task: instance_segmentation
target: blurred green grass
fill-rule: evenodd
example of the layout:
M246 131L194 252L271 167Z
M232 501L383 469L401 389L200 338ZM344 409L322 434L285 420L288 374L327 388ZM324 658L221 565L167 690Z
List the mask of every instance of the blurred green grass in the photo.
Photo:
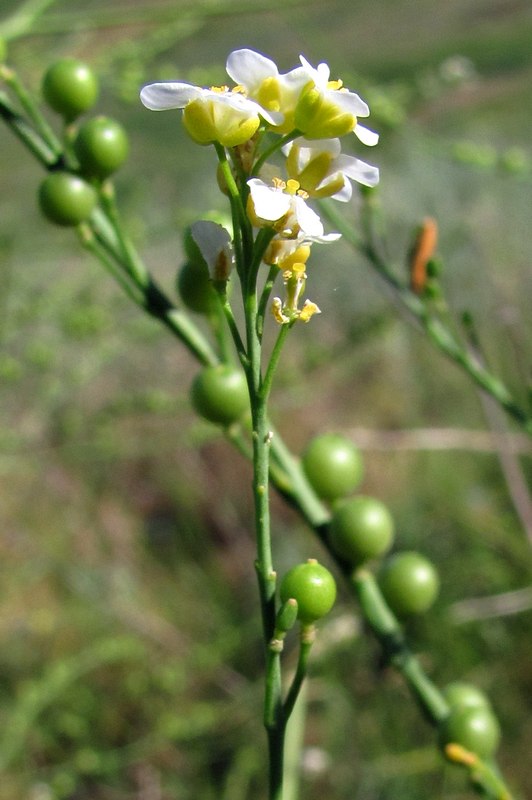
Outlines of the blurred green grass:
M262 664L254 577L248 466L190 413L186 392L195 367L155 323L141 318L68 234L45 225L37 211L34 194L41 174L6 130L0 131L0 268L1 272L0 435L2 593L0 605L0 761L3 765L0 798L119 800L132 797L237 800L263 796L260 713ZM370 100L382 144L363 156L381 165L381 201L388 217L390 250L401 270L413 228L427 213L437 217L445 263L443 282L456 316L471 309L491 364L524 397L530 362L530 138L531 10L528 3L487 0L282 3L105 3L95 1L52 4L30 34L12 42L10 58L33 88L50 59L69 53L89 60L103 75L102 111L118 117L130 130L133 157L116 181L125 216L151 267L170 292L182 257L180 228L224 200L215 191L212 154L184 138L177 114L148 114L136 100L139 84L163 75L208 83L221 80L226 53L239 46L258 48L289 69L301 51L313 61L322 60ZM501 765L523 794L532 782L529 760L531 675L530 612L458 625L451 612L453 602L523 587L530 582L530 551L495 454L468 451L467 430L486 426L479 398L464 376L441 358L396 314L378 281L345 245L313 252L309 288L324 314L293 335L274 397L273 417L297 453L311 434L324 430L450 428L466 431L461 450L381 450L367 446L364 490L388 503L398 523L398 546L421 549L440 566L443 588L437 608L409 631L426 667L440 685L460 676L489 691L505 731ZM377 648L353 623L352 602L343 592L314 665L310 688L303 796L364 799L434 797L456 800L467 796L462 775L443 766L432 745L432 735L396 678L381 666ZM297 559L321 553L292 513L274 500L277 559L281 571ZM514 147L525 162L514 174L505 165ZM461 83L448 79L453 63L471 70ZM530 477L530 450L521 465ZM19 5L7 1L3 14Z

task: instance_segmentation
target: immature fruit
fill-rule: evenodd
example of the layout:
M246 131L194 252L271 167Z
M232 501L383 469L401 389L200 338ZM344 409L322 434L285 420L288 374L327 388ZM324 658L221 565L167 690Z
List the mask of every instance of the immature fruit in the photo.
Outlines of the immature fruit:
M357 448L348 440L341 435L333 434L323 434L311 440L302 455L302 463L304 471L309 481L316 492L322 499L331 501L346 496L356 488L362 479L363 465L361 456Z
M103 179L115 172L127 158L129 147L127 134L122 126L114 120L101 116L87 121L80 128L74 143L74 150L79 162L82 173L88 176Z
M68 172L55 172L48 175L41 184L38 197L41 210L50 221L63 226L74 226L88 219L97 203L97 194L93 187L81 178Z
M214 288L210 279L209 271L205 261L191 261L184 262L178 274L177 281L177 287L183 303L191 310L197 313L208 314L216 310L218 302L216 290Z
M450 714L441 723L439 735L440 745L443 749L447 744L456 743L484 759L492 757L496 751L500 740L500 727L496 717L490 709L485 707L459 707L451 708Z
M281 601L285 603L293 597L298 603L298 619L304 624L311 624L329 612L333 605L336 597L336 586L334 578L328 569L321 565L314 559L309 559L306 563L300 564L292 568L282 579L280 590Z
M472 684L466 682L456 681L447 685L443 690L443 694L448 703L451 708L486 708L490 709L490 701L482 691Z
M360 564L370 559L384 555L390 549L394 536L394 525L393 520L386 506L378 500L368 496L359 496L339 502L335 507L329 527L329 541L336 553L355 565Z
M402 552L396 554L386 561L381 570L379 577L379 584L386 600L393 611L399 616L406 616L420 614L428 610L436 598L439 590L439 579L435 568L431 562L419 553L413 552Z
M191 399L196 412L206 419L214 423L226 426L238 421L249 407L249 398L246 380L241 370L229 365L206 366L194 379L191 389Z
M43 78L42 87L43 96L50 107L58 113L64 116L67 121L71 121L75 119L81 114L90 109L96 102L99 90L97 78L91 69L82 62L71 58L67 58L54 63L46 72Z

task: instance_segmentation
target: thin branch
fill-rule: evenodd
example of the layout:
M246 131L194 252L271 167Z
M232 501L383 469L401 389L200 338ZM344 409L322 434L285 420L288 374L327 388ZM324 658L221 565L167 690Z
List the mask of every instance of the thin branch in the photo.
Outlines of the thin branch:
M498 453L500 446L500 434L491 431L454 428L422 428L407 430L378 430L361 427L352 427L346 433L362 450L379 451L433 451L446 451L457 450L490 454ZM517 433L505 433L504 438L505 447L510 454L532 455L532 443L529 436Z
M532 587L523 588L485 597L471 598L455 602L450 608L451 617L456 624L463 624L475 621L512 615L528 611L532 608Z

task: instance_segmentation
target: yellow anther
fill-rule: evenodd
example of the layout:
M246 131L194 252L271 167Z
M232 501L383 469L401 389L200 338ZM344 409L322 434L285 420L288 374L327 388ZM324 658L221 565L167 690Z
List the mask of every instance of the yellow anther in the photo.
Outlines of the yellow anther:
M341 79L337 79L339 80L328 81L327 86L328 89L333 90L340 90L343 86L343 82Z
M290 322L290 318L283 313L283 306L282 302L280 298L277 297L273 299L271 307L271 311L274 318L278 324L285 324Z
M322 312L317 305L313 302L309 300L306 300L299 314L299 320L305 323L308 323L312 316L316 314L320 314Z
M286 187L286 182L281 179L277 177L273 177L272 181L274 188L280 190L284 190Z
M229 87L225 85L221 86L212 86L210 87L210 91L221 94L229 92Z

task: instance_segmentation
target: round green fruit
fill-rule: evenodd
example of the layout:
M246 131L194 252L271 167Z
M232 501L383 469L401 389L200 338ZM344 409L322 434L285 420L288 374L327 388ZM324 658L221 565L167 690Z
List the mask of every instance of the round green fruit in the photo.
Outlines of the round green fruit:
M437 597L439 589L439 577L433 564L418 552L402 552L394 555L384 563L379 575L379 583L384 596L391 609L400 617L424 613L429 609Z
M38 197L40 207L44 215L51 221L62 226L74 226L88 219L97 203L97 194L93 187L81 178L68 172L55 172L48 175L41 184Z
M471 707L463 706L453 708L441 724L439 735L440 745L443 750L447 744L454 743L459 744L467 750L474 753L483 759L491 758L496 751L500 740L500 727L497 719L491 710L485 707Z
M305 625L311 624L329 612L334 604L336 597L336 586L334 578L328 569L321 565L314 559L310 559L306 562L295 566L283 577L280 588L281 601L285 603L290 599L296 599L298 606L298 619Z
M208 268L205 261L195 261L191 260L184 263L178 274L177 281L177 288L183 302L189 309L197 313L206 314L212 313L216 310L218 303L217 293L211 282Z
M191 391L191 398L193 406L198 414L211 422L225 426L229 425L239 420L249 407L249 398L246 380L242 371L230 365L219 365L206 367L197 375L192 384Z
M127 157L129 149L128 137L123 127L114 120L101 116L87 121L80 127L74 143L74 150L79 162L81 171L86 176L104 179L116 171L123 163Z
M443 694L448 703L451 708L491 708L490 701L482 691L472 684L460 681L456 681L447 685L443 690Z
M70 58L66 58L56 62L47 70L43 78L42 87L43 96L50 107L55 111L65 117L66 121L71 121L94 106L97 100L99 90L98 81L92 70L83 62Z
M386 506L378 500L368 496L358 496L340 502L335 506L329 528L329 541L336 553L350 562L354 565L358 565L368 560L382 556L390 549L394 538L394 522Z
M361 456L357 448L343 436L335 434L323 434L311 440L304 451L302 457L302 463L304 471L310 483L320 498L325 500L332 501L345 496L352 492L360 483L363 473L363 465Z

